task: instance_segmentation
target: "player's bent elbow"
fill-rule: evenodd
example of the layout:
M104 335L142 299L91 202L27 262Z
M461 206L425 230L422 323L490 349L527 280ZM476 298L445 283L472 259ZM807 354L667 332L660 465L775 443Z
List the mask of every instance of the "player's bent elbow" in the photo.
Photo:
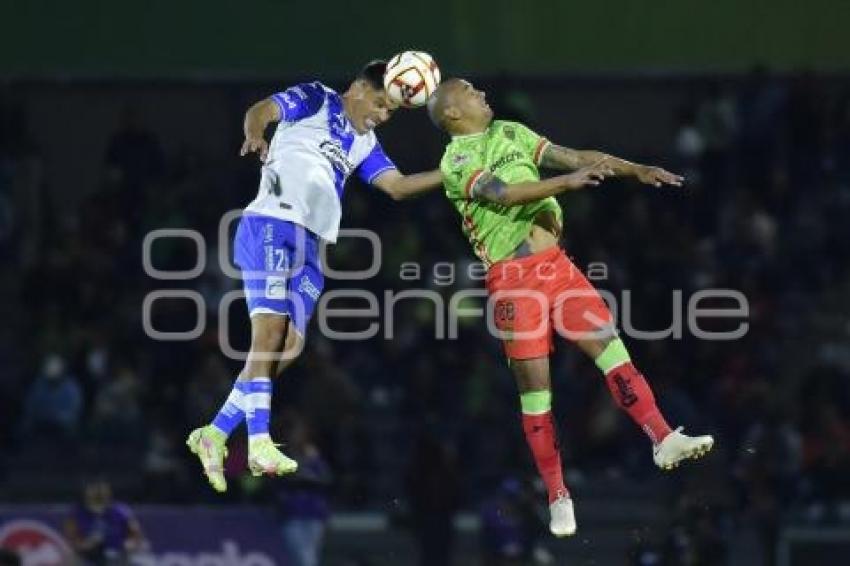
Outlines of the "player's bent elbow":
M405 197L401 192L394 187L378 186L379 189L386 195L394 201L399 201L404 199Z
M402 201L412 196L411 191L406 191L403 185L403 178L398 178L387 184L384 190L385 193L389 195L392 200L397 201Z
M280 109L276 102L269 98L257 102L248 109L246 113L246 118L249 117L266 124L280 120Z
M496 198L498 204L505 206L513 206L523 204L526 202L518 191L506 191L501 195Z
M383 173L371 181L371 184L395 201L403 200L406 196L403 185L403 181L404 177L394 171Z

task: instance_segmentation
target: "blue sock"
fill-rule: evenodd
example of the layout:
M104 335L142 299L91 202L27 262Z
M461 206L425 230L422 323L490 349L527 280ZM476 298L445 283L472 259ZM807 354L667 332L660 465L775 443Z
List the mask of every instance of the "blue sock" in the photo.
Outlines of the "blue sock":
M270 378L266 377L257 377L245 382L246 384L244 403L249 438L249 442L269 438L269 428L272 386Z
M245 396L247 392L247 381L237 380L229 395L212 422L212 426L221 431L225 436L229 436L239 425L245 419Z

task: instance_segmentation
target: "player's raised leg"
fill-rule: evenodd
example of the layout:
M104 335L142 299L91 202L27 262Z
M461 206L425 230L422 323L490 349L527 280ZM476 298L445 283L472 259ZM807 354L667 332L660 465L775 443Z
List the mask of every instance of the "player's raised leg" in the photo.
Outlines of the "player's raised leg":
M227 438L244 418L247 424L249 439L249 467L254 474L282 474L294 471L298 465L279 451L268 434L271 407L272 379L294 360L303 348L303 333L323 284L323 279L318 264L318 240L308 231L289 222L258 215L246 215L241 219L234 242L235 260L242 270L246 299L251 317L251 345L245 365L230 394L211 424L191 432L186 444L199 458L210 483L218 491L224 491L226 487L223 470Z
M216 491L222 492L227 489L223 471L224 460L227 455L226 442L230 435L240 423L246 420L246 412L252 416L247 421L249 437L264 440L268 438L269 409L265 407L266 396L270 399L271 382L266 376L276 376L292 363L303 348L303 338L295 331L288 331L289 320L287 315L259 314L251 318L252 330L252 341L247 363L226 400L211 423L192 432L186 442L190 450L198 456L209 482ZM249 404L253 410L255 401L259 404L257 410L247 411Z
M713 438L707 435L692 437L682 434L680 429L672 430L661 413L650 385L633 363L628 351L613 326L611 314L601 297L580 271L564 256L559 260L563 265L560 270L563 275L554 316L559 333L572 340L593 360L604 376L609 390L615 402L644 432L652 442L654 463L663 469L672 469L685 459L701 457L713 447Z
M609 389L614 400L650 438L653 444L653 460L658 467L668 470L678 466L681 461L691 458L697 458L707 453L713 446L713 436L705 435L691 437L682 433L680 428L672 431L658 408L650 385L634 365L625 346L619 336L607 339L597 339L578 344L582 349L591 353L597 366L604 375Z
M577 529L572 500L564 482L560 451L555 424L551 409L551 387L548 356L522 360L511 359L511 367L515 376L520 394L523 430L539 473L547 488L550 514L550 532L559 537L573 535Z

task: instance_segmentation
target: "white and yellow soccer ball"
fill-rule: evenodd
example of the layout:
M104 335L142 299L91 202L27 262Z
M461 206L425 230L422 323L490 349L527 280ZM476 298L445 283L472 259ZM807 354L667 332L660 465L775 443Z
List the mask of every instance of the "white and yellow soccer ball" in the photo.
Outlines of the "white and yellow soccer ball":
M424 105L440 83L441 78L440 69L431 55L421 51L405 51L395 55L389 60L384 78L384 86L389 98L398 104L405 107L418 107Z

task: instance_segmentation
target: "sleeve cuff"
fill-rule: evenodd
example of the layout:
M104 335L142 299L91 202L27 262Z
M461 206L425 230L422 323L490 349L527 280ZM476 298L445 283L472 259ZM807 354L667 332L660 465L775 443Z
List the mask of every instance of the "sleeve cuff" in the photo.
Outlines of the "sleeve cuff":
M282 97L279 93L275 93L270 98L276 103L279 108L280 112L281 121L284 121L286 117L286 112L285 110L286 106L284 101Z
M372 184L374 180L375 180L382 174L390 170L396 170L397 168L392 165L388 165L378 170L370 176L368 178L367 183Z
M534 163L539 166L546 149L550 144L549 140L541 137L538 143L534 153Z
M483 173L483 170L479 170L472 174L469 180L466 184L464 190L465 196L468 198L472 198L472 193L471 195L472 188L477 181Z

